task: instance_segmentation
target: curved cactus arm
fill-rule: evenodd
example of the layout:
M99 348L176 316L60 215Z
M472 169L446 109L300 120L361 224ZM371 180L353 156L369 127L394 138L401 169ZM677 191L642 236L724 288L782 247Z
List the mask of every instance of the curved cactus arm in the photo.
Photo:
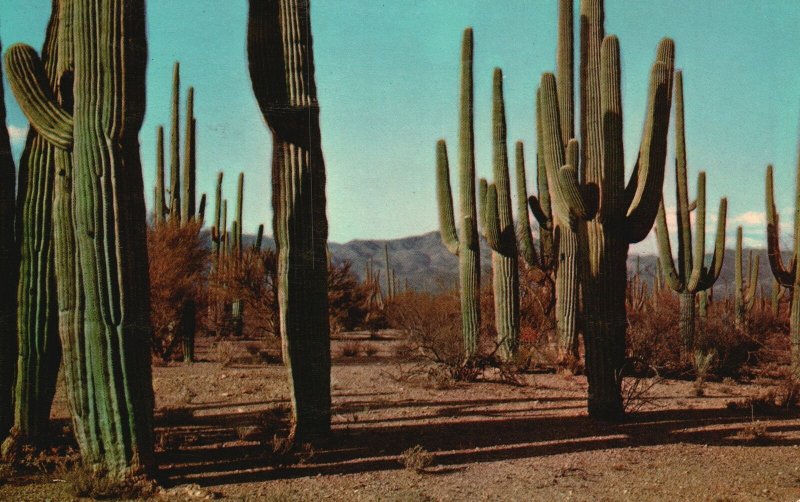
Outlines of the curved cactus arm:
M684 280L676 270L672 253L664 205L663 198L659 205L659 209L656 220L656 233L659 255L659 259L658 263L668 286L673 290L678 292L684 290Z
M571 225L579 219L587 220L592 218L594 214L594 208L585 199L584 195L591 192L590 185L580 185L578 181L578 173L576 168L570 165L564 165L559 169L558 174L557 190L560 198L562 198L569 209Z
M780 238L779 215L774 200L773 166L768 164L766 175L766 200L768 260L774 277L782 286L791 287L794 283L796 262L794 258L788 270L784 265L780 247Z
M545 215L542 209L539 199L536 196L532 195L528 197L528 205L531 212L534 216L541 227L547 230L552 230L552 223L550 219Z
M485 225L483 229L484 235L490 248L496 251L501 248L501 240L499 228L500 227L498 211L497 186L493 183L488 185L484 209L485 212L483 217Z
M5 62L9 84L22 110L35 130L51 144L56 147L63 150L71 150L73 142L73 117L64 109L60 105L50 88L43 64L35 50L30 46L23 44L14 44L6 51Z
M456 230L451 188L449 174L448 158L445 140L438 140L437 145L436 180L437 186L437 199L439 211L439 218L441 238L443 243L452 254L458 255L459 242Z
M518 141L515 149L516 159L516 174L517 208L518 218L517 237L524 261L530 266L539 266L539 259L533 242L527 205L528 201L526 182L524 151L524 146L522 142Z
M629 243L636 243L646 238L652 227L659 205L664 177L664 170L667 148L667 137L672 97L672 84L674 69L674 43L669 39L663 39L659 46L658 53L659 59L653 66L651 71L646 119L638 159L625 193L630 195L627 211L626 221L624 226Z
M688 210L690 213L696 210L697 208L697 200L695 200L691 202L688 207Z
M710 289L719 277L721 272L724 259L727 210L727 199L723 197L720 201L715 242L715 250L710 264L705 272L699 286L702 289Z

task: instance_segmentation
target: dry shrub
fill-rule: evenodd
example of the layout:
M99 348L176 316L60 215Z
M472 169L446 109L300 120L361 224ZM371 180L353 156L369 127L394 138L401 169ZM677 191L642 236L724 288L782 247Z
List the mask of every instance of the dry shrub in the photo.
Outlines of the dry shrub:
M78 464L69 468L60 468L55 474L67 484L73 496L81 498L85 497L97 500L125 500L147 498L155 494L158 486L152 481L144 477L135 477L121 480L108 475L106 471L94 469L90 467Z
M356 342L346 342L348 343L343 343L340 349L340 353L342 357L350 357L352 358L357 357L361 354L363 349L360 343Z
M277 340L278 328L278 312L276 270L277 265L275 252L269 249L261 250L247 249L239 256L235 253L219 257L213 265L209 280L209 304L208 329L219 336L241 335L246 338L261 338ZM235 319L233 315L233 302L241 301L243 313L241 319Z
M328 293L329 315L331 333L337 333L354 330L365 325L368 312L368 290L366 286L358 281L357 277L352 271L352 264L349 260L338 263L332 261L328 269Z
M233 343L226 341L216 343L215 348L215 360L220 363L223 367L227 367L236 362L240 354L238 349Z
M402 452L400 462L409 470L418 473L422 473L433 464L433 455L418 444Z
M629 369L630 373L637 374L640 370L649 372L651 367L657 368L662 375L669 376L676 376L682 374L688 370L687 364L681 359L683 343L679 330L679 308L677 296L668 291L657 291L655 301L651 309L639 309L628 312L627 344L629 361L641 361L642 365L632 365Z
M395 328L407 332L407 343L412 351L417 351L435 363L443 365L455 373L464 363L464 349L461 328L460 302L456 295L444 294L435 295L427 293L407 292L395 298L386 308L388 323Z
M208 266L208 254L200 230L202 225L198 222L191 222L182 226L171 224L160 224L148 228L148 243L151 309L151 321L153 329L153 354L165 360L176 358L181 352L182 332L186 329L193 329L197 324L196 314L201 312L206 294L205 287L207 282ZM190 305L195 305L195 316L191 319L185 318Z

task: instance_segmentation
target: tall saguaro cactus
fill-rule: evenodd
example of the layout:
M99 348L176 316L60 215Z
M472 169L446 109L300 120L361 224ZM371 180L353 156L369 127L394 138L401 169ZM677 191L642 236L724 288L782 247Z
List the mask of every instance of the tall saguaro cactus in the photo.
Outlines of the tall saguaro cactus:
M166 214L166 208L164 182L164 133L163 126L158 126L157 131L156 164L156 177L154 191L154 223L159 224L164 223Z
M194 87L188 89L184 146L184 151L182 179L182 185L183 193L181 201L181 224L186 225L195 217L196 211L196 144L195 140L196 130L196 121L194 117Z
M16 320L17 304L16 300L17 284L14 279L17 273L17 250L15 244L14 232L15 168L6 121L6 112L3 87L0 84L0 273L5 279L0 282L0 439L4 438L13 422L12 403L12 392L15 368L17 347L16 330ZM0 80L2 77L2 68L0 68Z
M621 377L624 371L626 319L625 302L627 280L626 261L629 244L645 239L656 217L663 179L674 64L674 45L668 38L661 42L651 71L645 122L638 159L629 184L625 185L624 172L619 46L617 37L604 35L603 3L599 0L582 0L580 53L581 133L580 170L566 162L555 77L551 73L542 76L541 91L543 134L549 186L557 214L566 221L587 220L587 228L581 232L581 241L586 250L582 266L582 282L585 321L586 367L589 386L588 406L590 417L615 420L624 414L621 394Z
M150 361L150 337L147 252L145 244L145 211L138 138L145 107L145 70L147 58L143 0L100 0L91 2L60 0L59 88L55 94L47 88L43 64L33 49L23 45L12 46L5 55L11 86L32 126L59 151L72 151L72 158L63 155L56 159L59 174L72 183L57 182L56 206L67 208L68 217L56 221L56 271L59 284L60 332L63 346L66 380L76 437L85 463L107 470L111 476L122 478L153 467L152 421L153 401Z
M480 256L477 215L475 176L473 97L473 30L469 28L464 31L461 54L461 76L459 122L459 184L460 228L456 227L449 173L448 156L445 142L441 139L437 144L437 160L436 171L437 197L441 238L448 250L459 258L459 278L462 324L462 334L466 358L474 356L477 352L480 327Z
M795 378L800 378L800 268L797 263L800 252L800 149L799 146L796 174L795 214L792 257L788 266L784 264L780 247L780 235L779 214L774 201L773 165L768 165L766 173L766 197L768 259L773 275L779 285L792 290L789 318L790 326L791 367Z
M284 359L288 368L294 419L292 437L296 440L328 433L330 426L330 351L327 288L327 240L328 228L326 212L325 171L319 123L319 106L314 76L314 65L308 0L249 0L248 45L249 67L254 91L261 110L273 136L273 222L277 253L280 322Z
M744 283L743 272L742 227L738 226L737 233L735 264L735 317L737 325L742 326L744 323L746 314L751 311L756 302L758 287L758 279L760 260L758 255L754 256L751 249L748 260L748 280L746 284Z
M702 171L698 174L697 197L695 203L689 204L687 177L687 163L685 138L683 86L682 71L677 71L675 76L676 96L676 116L675 123L676 145L676 183L678 238L678 269L676 270L672 255L663 200L659 206L656 232L660 258L665 271L666 281L670 288L679 293L680 311L680 330L686 352L691 355L694 343L695 321L695 295L712 287L721 272L724 255L727 205L727 199L723 197L720 202L714 253L710 266L705 266L705 228L706 198L705 194L706 176ZM690 214L694 209L696 218L695 223L696 227L693 246Z
M487 242L492 251L495 320L500 356L507 359L515 354L519 343L520 313L518 258L517 238L513 219L507 148L506 120L502 84L503 77L501 69L495 68L493 78L493 169L494 181L488 188L485 201L481 200L483 209L481 217Z
M17 374L14 392L14 439L35 443L47 429L61 355L61 346L58 333L58 313L56 293L52 218L55 175L55 149L31 127L20 163L16 223L19 254L19 278L17 294L17 335L18 343ZM42 52L42 61L48 89L54 89L58 56L58 36L59 22L58 3L54 2ZM4 446L20 445L17 440ZM6 280L13 282L13 275Z
M181 220L181 206L180 141L180 63L175 61L173 69L173 82L171 112L170 145L170 202L169 213L170 221L178 224Z

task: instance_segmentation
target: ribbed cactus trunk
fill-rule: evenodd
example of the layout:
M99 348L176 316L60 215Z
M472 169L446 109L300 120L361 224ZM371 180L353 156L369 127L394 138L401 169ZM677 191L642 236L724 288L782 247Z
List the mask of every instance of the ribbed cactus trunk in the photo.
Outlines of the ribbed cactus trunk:
M172 105L171 111L170 146L170 198L169 217L170 221L176 224L181 222L181 177L180 152L180 64L175 61L173 71Z
M62 0L60 36L65 50L59 53L60 87L56 96L42 85L43 68L37 54L28 46L16 45L5 56L15 94L34 128L60 149L74 152L71 165L63 155L57 162L62 179L56 187L56 212L68 201L67 214L56 223L56 263L59 286L60 329L64 351L65 372L75 434L84 463L106 470L112 477L123 478L154 467L152 436L153 397L150 364L150 335L145 210L138 139L145 106L145 68L147 59L143 0L99 0L93 3ZM74 81L70 69L69 62L74 62Z
M9 134L6 125L6 112L3 88L0 84L0 275L5 278L0 283L0 439L4 439L13 422L12 403L12 392L15 370L17 345L16 332L16 320L17 306L16 302L17 284L16 278L18 269L17 250L15 243L14 220L15 183L16 170L11 150ZM2 77L2 68L0 68L0 80Z
M473 78L473 29L467 28L462 39L459 122L459 219L460 227L456 227L449 173L449 165L445 142L441 139L437 144L437 164L436 168L437 194L441 238L448 250L459 257L459 287L462 323L462 334L465 356L468 360L477 354L480 331L480 253L476 197L474 141Z
M61 356L61 346L58 333L58 316L55 275L52 216L55 175L55 149L32 128L28 134L28 138L20 163L18 189L19 194L16 225L19 250L19 270L17 324L18 353L14 395L14 418L15 440L36 443L47 430ZM54 2L42 53L42 61L49 89L54 90L57 84L58 38L59 17L58 2Z
M519 344L520 312L518 258L518 250L512 212L507 146L506 122L502 83L503 77L500 69L496 67L493 78L493 170L494 180L487 195L484 224L487 241L492 250L494 306L499 357L509 360L516 352Z
M679 327L682 339L685 347L694 347L694 342L696 319L696 294L691 292L683 292L678 293L679 301Z
M279 308L284 360L288 368L293 416L292 438L296 441L311 439L330 431L330 348L327 291L327 252L326 179L319 124L319 106L315 82L309 6L308 0L250 0L248 31L248 50L250 74L257 100L273 136L273 156L272 160L274 229L278 259Z

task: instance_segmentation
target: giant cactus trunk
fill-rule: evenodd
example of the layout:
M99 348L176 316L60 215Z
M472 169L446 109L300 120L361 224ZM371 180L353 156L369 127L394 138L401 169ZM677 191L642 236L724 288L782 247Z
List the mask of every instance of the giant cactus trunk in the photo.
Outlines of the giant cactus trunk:
M273 136L273 153L272 162L274 229L278 259L279 308L284 360L288 368L293 415L292 439L300 441L328 433L330 428L330 350L327 293L327 226L324 160L321 145L318 102L316 92L308 0L250 0L248 31L248 50L250 74L256 98Z
M102 0L91 2L60 0L58 87L56 95L47 87L41 62L31 47L16 45L5 54L11 85L24 112L38 132L61 151L55 160L59 177L56 186L55 210L65 212L54 220L61 337L63 345L66 381L76 438L85 463L108 471L111 476L122 478L153 468L152 422L153 400L150 366L150 337L147 253L145 245L145 211L138 138L144 113L146 46L143 0Z
M466 359L477 354L480 331L480 253L476 197L474 141L473 76L473 32L468 27L463 34L461 54L461 67L459 125L459 219L460 227L456 226L452 192L449 177L449 164L445 142L441 140L437 143L436 152L437 161L436 168L437 196L441 238L448 250L459 258L459 285L462 323L462 335Z
M19 194L16 225L19 250L19 270L17 324L18 352L14 396L14 439L35 443L47 429L62 350L59 342L52 219L52 211L55 177L55 149L32 128L28 134L28 139L20 162L18 190ZM59 22L58 2L54 2L42 53L42 59L49 89L55 89Z
M17 250L14 237L15 166L11 151L10 141L6 121L6 114L3 87L0 84L0 275L5 279L0 282L0 439L5 437L13 422L12 405L12 390L14 377L17 345L16 334L16 315L17 311L16 298L17 283L15 279L18 270L17 263ZM0 80L2 77L2 68L0 68Z
M588 225L583 230L578 224L580 246L585 250L581 276L584 303L587 380L589 384L588 410L591 418L619 420L624 412L621 391L621 379L625 370L626 296L627 277L626 260L629 244L641 241L647 236L655 219L661 194L671 101L674 49L671 39L661 41L651 72L645 123L638 159L629 183L625 184L623 148L619 45L616 36L604 36L603 6L601 0L581 0L581 83L581 133L583 144L580 154L580 170L566 161L574 155L565 155L555 80L551 73L542 77L541 93L543 132L548 180L557 213L562 220L575 223L586 220Z

